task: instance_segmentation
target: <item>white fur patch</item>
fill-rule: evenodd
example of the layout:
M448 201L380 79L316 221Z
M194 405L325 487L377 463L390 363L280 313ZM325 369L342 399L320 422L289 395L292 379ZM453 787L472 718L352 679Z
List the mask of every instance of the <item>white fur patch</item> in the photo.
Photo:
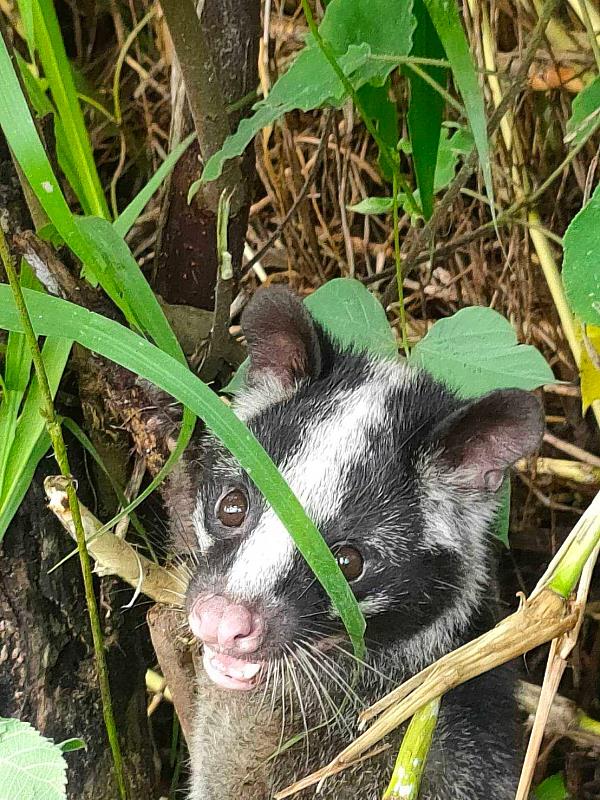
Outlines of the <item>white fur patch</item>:
M214 542L213 537L207 531L204 521L204 511L201 505L197 504L192 515L192 521L198 544L201 553L204 554L211 547Z
M390 391L404 377L403 370L383 368L376 361L372 376L360 387L341 393L332 398L331 412L306 429L303 441L297 453L281 467L282 474L305 509L317 526L323 526L341 513L342 492L338 488L343 485L345 475L352 465L365 459L370 431L383 428L386 424L385 404ZM254 530L240 548L228 577L227 591L246 600L269 594L277 583L292 568L295 546L291 537L270 507L262 516Z

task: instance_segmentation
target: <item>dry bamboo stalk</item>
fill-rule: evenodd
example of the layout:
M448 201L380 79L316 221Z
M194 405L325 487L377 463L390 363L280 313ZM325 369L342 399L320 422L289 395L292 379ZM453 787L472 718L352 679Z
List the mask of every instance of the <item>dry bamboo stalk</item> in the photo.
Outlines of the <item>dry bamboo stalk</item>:
M142 593L158 602L173 606L180 606L186 589L186 581L184 575L158 565L137 552L130 544L109 532L98 533L102 527L100 521L84 506L80 503L82 517L88 551L104 574L115 574ZM49 476L43 481L49 507L72 537L75 538L74 526L66 492L67 479L61 476Z
M375 746L385 736L404 722L426 703L463 683L561 635L575 626L579 615L571 611L567 601L550 589L545 589L532 601L525 601L517 612L508 617L492 630L442 658L361 714L362 721L372 718L374 714L383 711L372 726L340 753L329 765L287 788L277 797L286 797L319 781L343 767L347 767Z
M535 469L536 475L546 475L558 477L567 480L588 485L594 485L600 483L600 468L591 467L591 465L566 459L558 459L543 457L538 457L533 462ZM529 473L531 470L531 461L522 458L515 466L518 471Z

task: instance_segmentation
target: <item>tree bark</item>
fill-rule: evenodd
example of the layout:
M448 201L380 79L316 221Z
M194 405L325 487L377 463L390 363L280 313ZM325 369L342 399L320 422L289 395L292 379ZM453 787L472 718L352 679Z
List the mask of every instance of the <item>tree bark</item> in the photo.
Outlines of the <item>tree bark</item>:
M159 294L169 303L186 305L209 310L213 310L217 268L216 237L217 208L206 204L200 194L188 206L187 195L190 184L200 176L202 143L194 143L176 165L165 192L155 268L154 285ZM205 0L201 22L211 61L225 104L230 105L256 89L258 82L258 51L260 24L260 3L256 0ZM233 206L229 226L229 249L232 256L234 276L239 277L255 173L253 147L240 163L242 182L237 188L239 201ZM178 65L175 61L172 85L173 104L172 145L192 130L193 122L186 102L176 103L182 92ZM248 106L228 116L228 126L232 131L248 111Z
M0 547L0 716L15 717L29 722L44 734L58 742L71 737L83 738L88 748L68 754L68 796L70 800L114 800L119 795L113 777L113 764L104 725L90 632L78 559L73 557L54 572L49 571L73 549L73 544L46 506L41 482L53 466L53 461L45 459ZM99 589L111 690L131 798L157 798L153 745L146 716L145 673L137 628L143 618L137 608L123 613L118 610L123 601L122 583L103 580Z

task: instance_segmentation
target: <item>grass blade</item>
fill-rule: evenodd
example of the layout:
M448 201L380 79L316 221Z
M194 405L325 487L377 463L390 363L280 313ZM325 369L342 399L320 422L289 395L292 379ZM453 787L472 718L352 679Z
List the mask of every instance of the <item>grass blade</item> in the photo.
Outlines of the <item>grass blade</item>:
M437 34L443 46L451 66L454 80L462 98L479 157L492 215L495 218L493 188L487 128L483 96L469 47L455 0L423 0Z
M152 196L172 170L178 161L196 137L195 131L175 147L144 187L128 205L113 223L113 227L118 234L124 238L131 228Z
M443 114L445 104L441 95L417 74L413 70L407 69L406 73L410 86L410 100L407 118L412 148L412 156L424 219L428 220L431 216L433 208L434 184ZM445 58L445 51L437 34L423 0L415 0L413 10L417 23L413 36L412 56L440 59ZM423 65L423 69L438 83L443 85L446 73L445 69L441 67Z
M105 218L110 216L107 204L94 161L92 149L79 103L70 63L65 50L59 25L52 0L34 0L32 5L36 47L44 72L49 84L49 88L68 142L73 161L77 166L82 193L79 199L86 213L92 214Z
M292 536L299 550L315 573L340 614L358 655L364 652L364 619L353 594L330 550L269 457L249 430L206 384L202 382L184 365L133 332L113 321L60 299L25 290L26 303L36 334L54 336L57 332L106 357L157 385L199 416L232 453L257 486ZM21 321L8 286L0 284L0 327L21 332Z

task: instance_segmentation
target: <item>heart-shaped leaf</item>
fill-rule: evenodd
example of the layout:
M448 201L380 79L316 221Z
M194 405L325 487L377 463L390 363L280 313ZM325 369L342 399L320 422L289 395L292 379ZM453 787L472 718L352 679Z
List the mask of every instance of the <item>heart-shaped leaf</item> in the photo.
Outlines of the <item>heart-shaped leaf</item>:
M422 368L455 390L464 397L474 397L499 388L518 388L530 390L555 380L551 369L535 347L518 344L516 333L508 321L495 310L484 307L470 307L461 310L453 316L436 322L426 336L413 348L410 358L411 363Z

